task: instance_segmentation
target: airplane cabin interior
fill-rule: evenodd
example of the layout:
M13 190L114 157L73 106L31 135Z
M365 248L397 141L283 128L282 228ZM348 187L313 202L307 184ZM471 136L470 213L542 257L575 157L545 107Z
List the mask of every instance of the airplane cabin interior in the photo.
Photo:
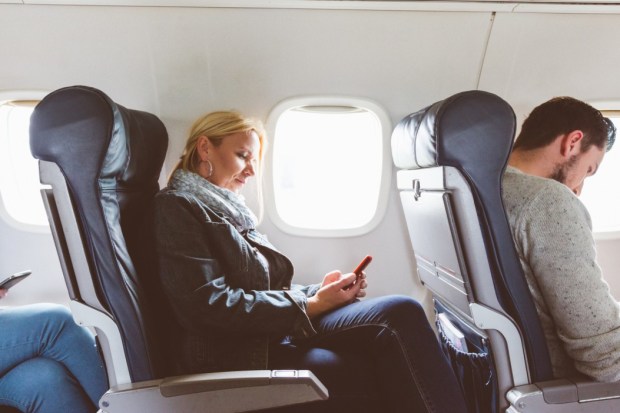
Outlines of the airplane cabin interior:
M581 377L555 378L542 327L516 253L501 198L503 174L521 124L536 105L557 96L570 96L588 103L620 127L620 2L550 0L546 1L170 0L0 0L0 278L26 270L33 273L12 287L0 305L10 307L45 302L68 306L76 322L96 333L110 388L99 402L100 412L240 412L279 408L328 399L330 391L311 370L244 370L175 376L163 374L158 316L142 250L141 220L156 192L164 187L180 158L191 123L204 113L234 109L264 122L268 142L261 165L262 182L254 178L241 192L258 216L258 228L294 262L296 284L317 283L329 270L351 271L366 254L373 257L366 270L368 298L400 293L420 301L456 374L470 413L620 412L620 385ZM616 183L620 159L613 148L580 197L592 217L597 262L613 297L620 297L620 222L617 216L620 198Z

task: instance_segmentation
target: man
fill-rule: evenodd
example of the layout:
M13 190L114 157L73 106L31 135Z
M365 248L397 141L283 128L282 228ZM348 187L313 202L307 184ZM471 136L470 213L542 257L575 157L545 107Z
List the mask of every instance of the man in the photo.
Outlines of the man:
M615 138L615 127L600 112L583 102L569 97L555 98L536 107L525 121L515 144L503 182L503 197L517 251L544 330L555 376L560 377L575 375L575 370L600 381L620 381L620 306L612 296L597 264L590 216L578 198L586 178L594 175Z

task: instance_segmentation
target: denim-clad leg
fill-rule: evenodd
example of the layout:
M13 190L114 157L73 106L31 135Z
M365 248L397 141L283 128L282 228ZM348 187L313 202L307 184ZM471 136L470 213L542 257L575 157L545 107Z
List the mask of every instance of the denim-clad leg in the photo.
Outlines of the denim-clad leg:
M47 413L72 411L72 413L95 412L99 399L108 387L102 361L96 348L94 337L89 330L75 324L69 310L62 306L53 304L37 304L0 310L0 404L11 404L23 411ZM29 391L24 393L17 390L21 387ZM19 394L19 405L14 399Z
M376 379L372 373L372 369L369 362L356 354L348 352L341 352L337 353L323 348L310 348L303 346L296 346L289 343L271 345L269 355L269 369L306 369L315 374L328 389L330 397L328 401L312 403L268 410L271 413L345 413L349 412L360 413L374 413L383 411L378 403Z
M387 296L359 301L329 313L314 322L318 335L302 342L306 346L324 348L338 353L353 352L366 360L371 361L384 408L381 412L410 412L466 413L466 405L455 376L441 349L434 333L429 324L422 308L418 302L406 296Z
M0 403L18 408L22 412L60 413L77 412L95 412L95 407L75 378L58 362L42 357L37 357L19 364L0 379Z

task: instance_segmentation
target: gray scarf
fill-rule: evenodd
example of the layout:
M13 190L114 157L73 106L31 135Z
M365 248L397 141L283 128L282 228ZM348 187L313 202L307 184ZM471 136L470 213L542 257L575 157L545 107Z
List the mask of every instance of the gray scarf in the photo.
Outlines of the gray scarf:
M221 214L233 224L240 233L256 227L257 219L253 212L245 205L244 197L224 188L217 186L195 173L181 169L174 171L168 186L172 189L185 191L194 195L216 212Z

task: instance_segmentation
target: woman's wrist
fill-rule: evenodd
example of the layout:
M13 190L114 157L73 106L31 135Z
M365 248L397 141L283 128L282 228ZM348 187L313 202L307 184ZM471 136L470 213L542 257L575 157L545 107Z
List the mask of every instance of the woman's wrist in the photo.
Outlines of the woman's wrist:
M306 312L309 318L311 319L319 315L324 311L321 304L316 295L311 297L307 300Z

